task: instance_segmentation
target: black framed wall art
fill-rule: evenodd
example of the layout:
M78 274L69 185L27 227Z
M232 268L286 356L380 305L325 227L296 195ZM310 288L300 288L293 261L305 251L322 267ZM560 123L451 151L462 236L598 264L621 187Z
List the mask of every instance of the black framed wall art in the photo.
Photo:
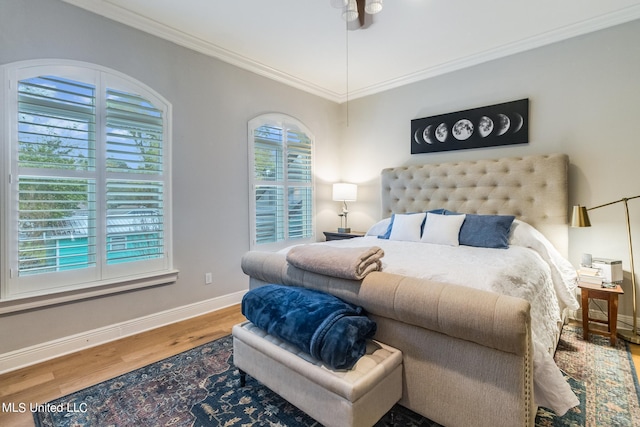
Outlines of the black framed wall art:
M411 154L427 153L445 151L528 143L528 127L529 99L522 99L514 101L424 118L411 120Z

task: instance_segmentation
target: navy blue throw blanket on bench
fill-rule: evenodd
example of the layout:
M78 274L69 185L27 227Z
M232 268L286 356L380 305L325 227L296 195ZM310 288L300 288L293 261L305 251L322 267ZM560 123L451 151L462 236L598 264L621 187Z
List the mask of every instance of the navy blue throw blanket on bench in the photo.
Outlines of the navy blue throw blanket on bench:
M376 333L376 324L363 314L362 308L343 301L334 296L318 291L297 287L278 285L267 285L249 291L242 299L242 314L255 325L268 333L296 346L334 369L350 369L366 351L366 340Z

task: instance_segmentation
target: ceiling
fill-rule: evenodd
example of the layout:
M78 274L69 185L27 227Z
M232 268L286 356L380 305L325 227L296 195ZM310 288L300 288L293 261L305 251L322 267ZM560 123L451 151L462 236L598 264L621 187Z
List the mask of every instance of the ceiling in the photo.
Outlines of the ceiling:
M640 0L408 0L387 0L382 11L368 19L365 29L348 31L340 10L331 7L329 0L62 0L72 4L281 82L337 102L369 95L406 84L640 18Z

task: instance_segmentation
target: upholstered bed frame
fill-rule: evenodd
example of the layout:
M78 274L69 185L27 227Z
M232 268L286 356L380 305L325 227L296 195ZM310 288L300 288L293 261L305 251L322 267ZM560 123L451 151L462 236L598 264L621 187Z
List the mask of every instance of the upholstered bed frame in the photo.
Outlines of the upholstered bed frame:
M371 273L361 282L320 275L289 266L283 254L253 251L243 256L242 269L250 278L251 288L272 282L318 289L362 306L378 324L376 339L402 351L404 368L402 405L447 427L486 426L533 426L536 412L534 401L532 347L529 303L521 299L449 284L379 272ZM469 213L494 214L511 214L535 226L565 255L567 251L567 227L568 211L567 182L568 160L566 155L555 154L491 160L408 166L383 170L382 175L382 218L394 213L412 212L443 208Z
M568 192L567 188L568 158L561 154L522 157L409 166L382 170L382 217L388 217L393 213L402 213L444 208L465 213L513 215L535 227L545 235L563 255L567 256L568 220Z

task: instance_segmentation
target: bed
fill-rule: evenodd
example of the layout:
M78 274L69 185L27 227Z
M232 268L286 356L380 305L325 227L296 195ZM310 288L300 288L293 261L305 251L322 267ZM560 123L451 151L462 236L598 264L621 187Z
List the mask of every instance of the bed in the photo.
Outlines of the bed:
M402 405L444 426L533 426L538 404L561 414L578 402L552 359L567 309L576 309L575 272L566 260L568 225L567 171L569 159L563 153L512 158L407 166L382 170L382 220L371 228L365 237L321 244L338 249L377 247L384 253L379 271L368 272L357 280L286 262L291 250L274 253L251 251L242 258L242 269L249 276L251 288L273 283L306 287L321 290L363 307L378 326L375 339L402 350L404 368ZM455 245L441 232L460 220L460 213L468 214L467 219L513 217L506 238L508 248ZM414 215L425 215L417 239L437 229L438 241L421 241L406 235L397 240L399 231L414 230L419 221Z

